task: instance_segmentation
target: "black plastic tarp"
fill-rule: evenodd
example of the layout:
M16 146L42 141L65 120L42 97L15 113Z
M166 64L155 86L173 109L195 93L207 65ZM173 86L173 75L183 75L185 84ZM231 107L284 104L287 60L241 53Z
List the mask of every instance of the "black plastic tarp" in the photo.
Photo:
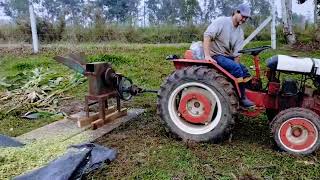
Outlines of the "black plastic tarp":
M37 169L25 174L16 177L13 179L20 180L52 180L57 180L80 179L85 174L89 173L89 172L98 168L106 162L109 162L115 159L117 153L115 150L111 149L105 147L90 143L84 144L71 146L71 149L66 154L54 160L47 165L41 168Z
M3 135L0 134L0 148L3 147L20 147L24 146L24 144L10 137Z

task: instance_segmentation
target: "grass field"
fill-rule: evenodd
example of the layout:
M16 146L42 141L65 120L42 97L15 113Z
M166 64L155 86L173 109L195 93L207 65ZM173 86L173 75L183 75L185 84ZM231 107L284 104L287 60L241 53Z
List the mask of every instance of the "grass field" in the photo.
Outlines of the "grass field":
M128 179L236 179L256 178L261 179L265 178L274 179L315 179L320 177L319 151L314 156L302 157L297 157L276 151L270 138L268 120L264 115L258 118L252 119L241 117L235 128L232 140L219 144L186 144L170 137L165 131L160 119L156 114L156 96L152 94L147 94L133 99L130 103L125 104L129 107L140 107L146 109L146 113L134 121L123 126L97 141L100 144L118 149L119 155L115 161L99 170L88 175L88 179L120 178ZM0 65L0 77L7 76L16 76L22 71L29 71L37 67L49 68L66 78L74 73L56 62L51 57L69 52L85 52L90 60L95 61L99 60L112 62L116 70L130 78L138 85L151 89L158 89L165 77L174 70L172 64L164 59L169 54L182 55L189 45L185 44L148 45L134 44L116 44L106 45L87 44L78 46L60 45L44 46L42 53L35 55L30 55L30 51L23 48L0 49L1 54ZM57 120L57 118L43 118L37 121L28 121L19 117L29 108L23 107L7 114L3 111L0 112L0 133L12 136L17 136L36 128ZM295 54L303 56L320 57L320 52L305 52L293 51L282 47L277 51L267 51L261 55L261 64L265 65L264 60L275 54ZM66 92L62 95L72 97L71 101L82 101L86 91L86 82ZM248 66L254 64L249 56L244 56L242 62ZM270 42L253 42L248 47L253 47L268 44ZM7 162L0 154L0 169L2 163ZM69 103L64 101L61 106ZM4 87L0 91L5 92Z

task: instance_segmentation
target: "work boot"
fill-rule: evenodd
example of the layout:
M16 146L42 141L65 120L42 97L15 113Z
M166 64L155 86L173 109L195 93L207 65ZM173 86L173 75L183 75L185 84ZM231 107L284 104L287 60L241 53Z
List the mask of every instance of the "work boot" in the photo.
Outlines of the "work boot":
M240 102L240 106L242 106L242 107L247 109L255 107L255 104L247 98L245 97L246 98L241 98Z
M246 109L255 107L255 104L247 98L246 94L245 93L245 85L244 83L240 83L239 85L241 96L240 102L240 106L244 107L242 108L246 108Z

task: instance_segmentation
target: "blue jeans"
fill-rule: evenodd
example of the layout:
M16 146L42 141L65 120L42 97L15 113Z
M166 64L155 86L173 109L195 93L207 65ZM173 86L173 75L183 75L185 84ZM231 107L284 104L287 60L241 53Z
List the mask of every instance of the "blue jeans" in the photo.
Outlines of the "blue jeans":
M251 76L247 68L242 64L235 62L234 57L230 57L221 55L214 55L212 58L217 61L218 64L235 77L238 78L244 78L249 77Z

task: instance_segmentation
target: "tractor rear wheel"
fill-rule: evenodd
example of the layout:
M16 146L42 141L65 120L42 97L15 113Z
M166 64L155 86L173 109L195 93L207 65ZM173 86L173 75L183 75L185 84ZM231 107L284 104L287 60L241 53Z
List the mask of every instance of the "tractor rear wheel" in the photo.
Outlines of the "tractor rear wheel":
M290 108L281 112L275 117L271 123L271 129L275 142L280 149L287 152L291 154L306 155L310 154L316 151L320 146L320 141L319 137L320 129L320 117L314 112L308 109L300 108Z
M177 70L166 79L161 88L158 94L157 110L161 118L170 132L177 137L181 138L184 140L190 140L198 142L212 142L217 143L229 137L229 136L234 125L235 116L237 112L238 100L233 85L223 76L213 69L201 66L193 66Z

